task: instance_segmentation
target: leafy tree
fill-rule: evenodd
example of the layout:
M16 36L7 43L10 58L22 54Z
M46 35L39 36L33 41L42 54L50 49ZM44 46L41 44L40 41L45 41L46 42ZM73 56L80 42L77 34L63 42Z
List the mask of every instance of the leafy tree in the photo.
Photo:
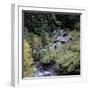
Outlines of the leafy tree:
M32 55L32 51L30 47L28 42L24 39L24 77L27 77L32 76L34 69L34 67L32 67L33 60Z

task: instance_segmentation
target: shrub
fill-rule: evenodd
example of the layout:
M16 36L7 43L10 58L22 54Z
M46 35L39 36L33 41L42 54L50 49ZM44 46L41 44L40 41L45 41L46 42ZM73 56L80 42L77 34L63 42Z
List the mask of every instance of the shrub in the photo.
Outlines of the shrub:
M33 65L32 67L33 60L32 55L32 51L28 42L24 39L24 77L28 77L33 75L33 72L35 68L34 67Z
M52 61L56 61L57 64L55 64L58 70L60 76L61 75L64 74L62 75L73 74L71 75L76 74L80 74L80 41L78 37L78 40L76 36L80 35L77 33L79 32L73 31L75 32L72 32L74 40L71 42L65 44L61 47L59 47L56 49L48 49L45 51L39 52L40 58L43 63L50 63Z
M77 22L75 25L75 30L80 31L80 22Z
M79 38L77 41L73 41L69 44L66 44L62 46L62 47L57 50L57 55L56 53L57 57L56 55L57 59L56 60L58 64L62 65L62 68L61 68L63 71L62 75L63 74L80 74L80 45ZM69 45L71 46L68 46Z
M55 51L51 49L46 50L48 51L44 51L40 52L41 60L42 62L46 63L50 63L50 61L55 60L55 59L56 58Z

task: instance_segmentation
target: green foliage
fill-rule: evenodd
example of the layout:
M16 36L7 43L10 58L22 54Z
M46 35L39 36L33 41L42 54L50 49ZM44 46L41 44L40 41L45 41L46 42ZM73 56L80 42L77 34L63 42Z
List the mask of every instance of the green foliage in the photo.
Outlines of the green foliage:
M78 66L78 68L80 63L80 59L79 55L80 57L79 52L74 52L71 50L63 49L65 50L58 55L60 55L58 59L57 58L57 62L61 65L62 65L62 70L63 68L64 74L66 74L72 72L72 71L75 72L76 68L74 67ZM78 69L80 69L79 67Z
M42 34L44 31L49 32L54 31L52 30L56 29L56 27L54 23L53 16L52 14L47 14L37 13L33 13L33 14L28 12L24 12L24 22L25 20L24 26L27 27L27 28L29 32L33 32L35 34L42 36Z
M70 15L66 14L61 14L63 15L56 14L56 16L57 20L61 22L61 23L60 27L65 29L69 29L69 30L73 31L76 26L76 24L80 22L80 15L76 15L72 14L73 15L68 14ZM78 27L79 29L79 26Z
M52 61L56 61L56 64L55 64L59 72L65 75L68 74L74 73L75 74L80 73L80 39L80 15L66 15L62 14L48 13L41 13L37 12L37 13L30 12L26 11L28 12L24 12L24 45L24 77L33 76L33 73L36 68L35 67L33 64L33 63L35 60L39 60L43 62L44 63L50 63ZM73 39L72 41L66 44L61 47L58 47L56 50L48 48L46 51L42 51L40 50L46 47L46 45L50 45L54 40L53 36L57 33L58 33L58 28L61 28L59 27L66 29L64 30L69 29L68 33Z
M30 51L25 52L27 51L25 51L24 52L26 56L24 56L25 62L25 74L23 75L28 76L32 75L35 68L36 67L30 67L31 63L32 63L34 58L34 60L40 60L44 63L50 63L52 61L56 61L56 65L55 65L60 72L60 74L62 69L62 74L66 75L68 74L72 74L72 73L76 74L80 73L80 44L79 39L76 38L78 37L74 37L74 41L71 42L66 44L61 47L59 47L55 50L53 49L49 49L46 51L39 51L39 50L32 54L32 49L31 51L30 46L25 40L25 44L26 43L24 47L27 47L24 49L27 50L26 49ZM78 32L73 32L72 31L72 35L74 33L74 36L78 36L79 35ZM40 41L36 40L37 41L33 43L35 44L38 45L36 44ZM39 48L36 46L35 46L35 47ZM33 59L31 58L33 57Z
M40 52L41 61L45 63L50 63L50 61L54 61L56 58L55 51L51 49L46 50L48 51L44 51Z
M80 72L80 43L79 39L77 40L75 39L75 40L71 42L68 44L63 45L61 49L60 47L57 51L57 55L58 59L57 57L57 63L61 65L62 65L63 74L70 74L74 73L75 74L79 74ZM75 33L74 39L75 38L78 38L75 36L79 36L77 34L79 33Z
M40 57L38 57L42 59L40 60L44 63L50 63L52 61L56 61L58 67L57 68L58 68L60 72L62 68L62 74L70 74L74 73L75 74L79 74L80 72L80 44L79 39L77 40L78 39L74 39L77 41L73 41L62 46L63 47L59 47L55 50L53 49L49 49L46 51L41 51L43 52L39 53ZM78 33L76 32L74 32L75 35L74 34L74 38L78 38L76 36L78 36ZM61 67L58 66L63 66Z
M78 52L80 52L80 41L75 41L72 46L71 49L72 50Z
M34 35L33 40L31 46L32 44L33 49L36 49L37 50L42 48L42 44L41 37L40 37L36 35Z
M80 31L80 22L77 22L75 25L75 30Z
M33 60L32 55L32 51L30 47L28 42L24 39L24 77L27 77L32 76L34 70L34 66L32 67Z
M47 32L44 32L42 35L42 40L43 46L50 44L49 43L49 36Z

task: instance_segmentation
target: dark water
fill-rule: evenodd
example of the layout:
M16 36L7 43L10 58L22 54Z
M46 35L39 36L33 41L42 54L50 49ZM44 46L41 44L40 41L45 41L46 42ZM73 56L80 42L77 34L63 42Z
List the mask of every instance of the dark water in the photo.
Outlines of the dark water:
M37 62L36 65L36 69L37 69L34 74L35 77L48 76L52 76L57 75L56 70L55 66L54 68L55 65L47 64L39 62Z

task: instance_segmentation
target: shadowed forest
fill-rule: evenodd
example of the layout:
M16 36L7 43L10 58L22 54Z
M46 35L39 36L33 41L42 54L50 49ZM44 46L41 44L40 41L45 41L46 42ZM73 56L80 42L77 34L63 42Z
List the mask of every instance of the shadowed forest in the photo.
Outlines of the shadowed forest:
M22 64L23 70L23 77L36 77L49 76L53 76L70 75L80 75L80 15L78 14L63 13L45 12L37 12L31 11L33 12L27 11L23 11L23 32L23 57L24 55L23 62L23 66Z

